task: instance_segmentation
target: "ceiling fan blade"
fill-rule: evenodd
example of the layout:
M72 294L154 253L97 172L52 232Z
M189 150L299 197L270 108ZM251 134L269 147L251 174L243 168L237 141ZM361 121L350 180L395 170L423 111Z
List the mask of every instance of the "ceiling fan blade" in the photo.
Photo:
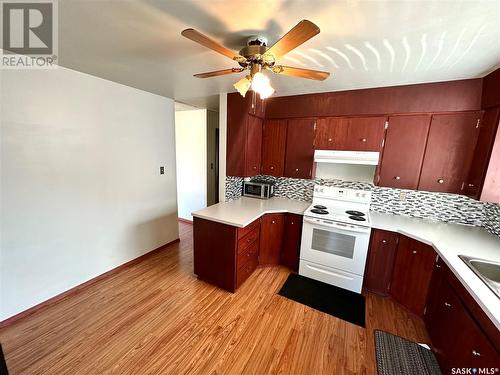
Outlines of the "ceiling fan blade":
M195 73L194 77L201 78L206 78L224 75L235 73L239 73L243 71L245 69L243 68L230 68L232 69L227 69L209 72L196 74Z
M322 81L329 77L330 73L328 72L313 70L306 69L293 67L278 65L271 67L271 69L274 73L303 78L318 80Z
M265 55L272 55L276 59L284 55L305 42L316 35L320 33L319 27L310 21L306 20L302 20L293 28L286 34L268 50L266 51Z
M235 52L223 46L219 43L213 40L201 33L194 29L190 28L182 31L181 35L203 46L215 51L232 59L237 61L244 58Z

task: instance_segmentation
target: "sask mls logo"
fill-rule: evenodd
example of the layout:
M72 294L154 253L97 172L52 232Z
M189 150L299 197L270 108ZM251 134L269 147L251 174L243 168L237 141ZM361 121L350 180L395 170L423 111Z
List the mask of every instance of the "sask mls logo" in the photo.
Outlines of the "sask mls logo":
M9 68L41 68L52 67L55 63L57 48L57 30L56 26L57 18L57 1L34 1L30 2L12 1L3 0L1 4L2 15L1 19L2 23L2 67Z

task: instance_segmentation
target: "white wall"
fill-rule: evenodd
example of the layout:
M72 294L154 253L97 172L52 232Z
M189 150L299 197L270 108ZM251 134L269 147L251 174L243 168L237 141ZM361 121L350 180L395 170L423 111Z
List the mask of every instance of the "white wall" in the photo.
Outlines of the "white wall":
M188 220L192 220L191 213L207 206L207 109L197 109L195 110L184 110L175 112L175 129L176 149L177 171L177 189L178 211L179 217Z
M1 87L1 263L0 320L7 318L173 240L178 238L175 167L174 120L174 102L169 99L64 68L54 70L22 71L3 71ZM167 170L165 175L158 174L161 165Z
M227 137L227 93L221 93L219 96L219 202L225 202L225 191L226 169L226 153L227 145L226 147Z

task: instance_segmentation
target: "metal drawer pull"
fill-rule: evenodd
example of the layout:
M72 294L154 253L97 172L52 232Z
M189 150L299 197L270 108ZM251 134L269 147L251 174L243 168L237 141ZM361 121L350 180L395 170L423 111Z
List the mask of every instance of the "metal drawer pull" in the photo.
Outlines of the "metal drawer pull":
M447 302L444 302L444 305L447 307L451 307L451 304Z
M474 184L470 183L469 182L468 187L474 187Z
M436 263L436 268L441 268L441 265L437 264Z
M395 176L394 178L395 180L399 180L402 178L399 176Z
M444 180L443 179L439 179L436 181L440 184L443 184L444 182Z
M300 170L297 168L294 170L297 172Z
M415 250L412 251L413 254L417 254L417 251Z
M329 138L328 141L331 142L334 140L331 138Z
M481 354L475 350L472 350L472 355L479 357L481 356Z
M368 140L366 138L362 138L361 140L362 142L366 142Z
M382 243L385 244L387 243L387 240L383 239L385 240L382 240Z
M272 224L275 224L275 221L273 219Z
M270 166L270 169L273 170L274 168L274 166Z

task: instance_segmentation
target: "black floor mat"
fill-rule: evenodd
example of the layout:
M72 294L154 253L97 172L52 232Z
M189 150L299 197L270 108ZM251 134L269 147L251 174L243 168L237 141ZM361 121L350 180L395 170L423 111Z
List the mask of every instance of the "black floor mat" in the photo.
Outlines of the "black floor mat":
M431 350L425 348L418 344L405 339L377 329L374 334L377 366L378 375L397 375L401 374L414 375L442 375L436 358Z
M315 280L295 274L290 274L288 278L279 292L280 295L320 311L365 328L365 299L362 295Z

